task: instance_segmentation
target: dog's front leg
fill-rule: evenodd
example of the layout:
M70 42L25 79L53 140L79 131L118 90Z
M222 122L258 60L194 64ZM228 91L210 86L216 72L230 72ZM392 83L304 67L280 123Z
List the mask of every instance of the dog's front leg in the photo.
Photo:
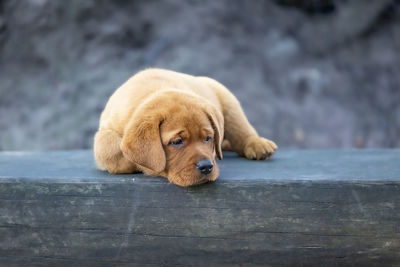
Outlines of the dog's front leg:
M106 130L102 129L97 132L95 136L94 143L94 148L95 160L98 167L102 170L106 170L111 173L115 174L124 173L133 173L139 171L134 163L125 158L121 150L120 151L121 136L112 130Z
M223 148L231 150L249 159L258 160L265 160L272 156L277 148L277 145L272 141L259 136L254 128L250 124L245 115L237 98L224 86L220 83L212 79L205 77L200 77L199 79L213 89L218 97L224 118L224 139L228 141L223 143Z
M247 119L237 99L232 95L231 99L230 99L224 103L225 137L229 142L232 150L236 152L241 156L254 160L264 160L270 158L274 153L278 146L272 141L259 136Z

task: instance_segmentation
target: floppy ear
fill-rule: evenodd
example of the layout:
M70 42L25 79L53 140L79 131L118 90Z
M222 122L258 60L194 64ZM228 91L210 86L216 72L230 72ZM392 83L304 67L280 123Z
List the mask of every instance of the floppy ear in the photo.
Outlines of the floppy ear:
M214 143L217 156L221 161L223 157L222 154L222 148L221 148L224 136L224 118L221 112L214 106L209 105L205 108L205 112L207 115L210 121L214 131Z
M159 128L162 121L161 115L153 114L141 111L143 112L135 112L126 127L123 136L120 147L123 154L127 159L135 163L158 173L165 169L166 161L165 153L162 145Z

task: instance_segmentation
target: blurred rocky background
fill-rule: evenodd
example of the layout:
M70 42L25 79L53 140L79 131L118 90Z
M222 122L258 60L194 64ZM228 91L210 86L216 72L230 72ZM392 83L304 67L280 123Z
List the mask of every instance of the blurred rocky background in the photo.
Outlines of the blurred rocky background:
M116 88L136 72L147 67L160 67L197 75L206 75L221 81L239 98L248 117L260 134L276 141L281 148L295 147L302 148L399 147L400 140L400 1L388 0L309 0L248 1L244 0L190 0L140 1L108 0L0 0L0 150L38 150L90 148L100 114L108 98Z

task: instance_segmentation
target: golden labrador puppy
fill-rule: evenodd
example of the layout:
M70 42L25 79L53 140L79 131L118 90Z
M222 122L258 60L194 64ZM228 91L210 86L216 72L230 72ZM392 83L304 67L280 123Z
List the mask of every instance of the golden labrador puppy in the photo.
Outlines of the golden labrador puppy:
M211 78L203 77L198 77L162 69L148 69L138 73L132 77L113 93L101 115L99 129L95 136L94 143L94 151L95 159L99 168L115 174L141 172L146 174L166 177L172 183L182 186L188 186L216 180L219 174L215 156L222 160L222 144L224 140L227 147L240 155L252 160L266 160L276 151L277 147L273 141L260 137L248 121L238 101L232 93L221 84Z

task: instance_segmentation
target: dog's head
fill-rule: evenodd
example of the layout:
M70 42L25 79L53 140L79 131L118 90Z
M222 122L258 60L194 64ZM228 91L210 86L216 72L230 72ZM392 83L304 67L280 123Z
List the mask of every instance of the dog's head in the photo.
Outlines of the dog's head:
M121 144L121 149L125 157L142 167L147 173L167 177L171 183L183 186L188 186L216 180L219 173L218 167L215 161L215 155L222 159L221 145L223 138L224 123L222 114L218 109L203 98L189 93L184 93L180 91L172 90L156 94L138 107L126 127Z

